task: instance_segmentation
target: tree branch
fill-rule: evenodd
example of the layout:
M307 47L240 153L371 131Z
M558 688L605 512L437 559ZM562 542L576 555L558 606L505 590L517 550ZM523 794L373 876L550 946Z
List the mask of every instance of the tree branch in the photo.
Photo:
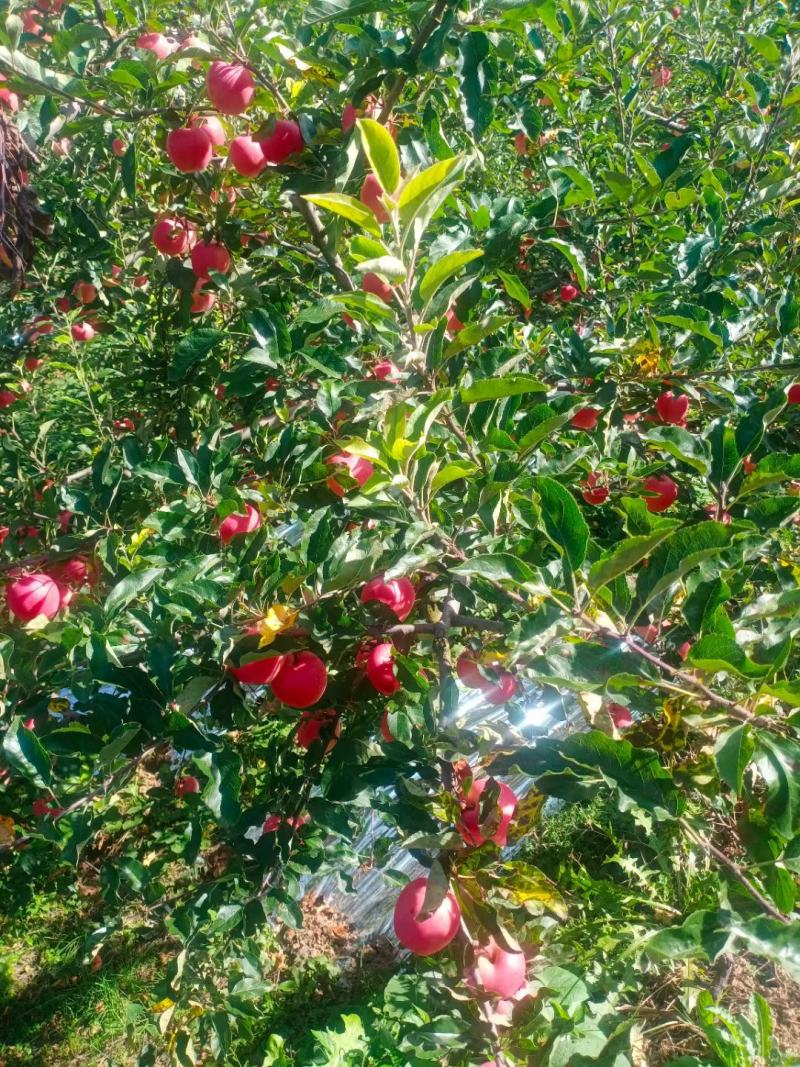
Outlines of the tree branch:
M324 227L314 206L297 194L293 194L290 198L292 205L303 217L306 223L313 241L325 260L340 286L347 291L354 291L356 287L345 269L341 259L331 248Z

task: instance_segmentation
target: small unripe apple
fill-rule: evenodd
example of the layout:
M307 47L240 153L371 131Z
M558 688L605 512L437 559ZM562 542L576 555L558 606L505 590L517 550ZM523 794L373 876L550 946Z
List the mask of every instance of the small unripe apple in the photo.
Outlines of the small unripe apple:
M306 708L316 703L324 694L327 684L327 670L321 659L311 652L305 651L288 654L277 676L271 684L273 693L277 699L293 708Z
M379 224L386 224L390 218L389 214L383 204L382 200L384 192L380 182L374 173L370 172L365 178L360 191L360 200L364 205L372 210Z
M237 513L229 514L219 525L219 537L223 544L229 543L232 538L253 532L261 526L261 516L257 509L246 502L244 514Z
M290 157L303 151L305 146L299 125L293 120L280 119L275 122L273 130L260 141L265 160L273 164L280 164Z
M362 604L377 601L384 604L392 610L400 622L404 621L412 611L415 601L415 588L408 578L402 578L386 580L380 577L375 577L365 584L361 591L360 598Z
M370 682L376 690L386 696L390 696L399 691L402 687L396 676L393 654L394 649L391 643L383 642L374 646L369 652L366 664L366 673Z
M391 285L373 272L366 272L363 277L361 287L363 291L375 295L386 303L391 305L394 295L394 291Z
M580 294L580 290L574 285L570 283L563 284L559 291L559 295L562 302L568 303L576 299Z
M255 140L249 135L241 135L234 138L230 143L228 156L229 162L239 174L249 177L254 177L261 173L268 161L265 157L261 143Z
M329 708L314 712L303 712L295 734L295 741L301 747L307 749L317 740L321 737L329 737L324 751L330 751L335 745L341 733L341 723L335 709Z
M205 170L213 156L213 146L209 135L204 129L188 127L171 130L167 137L166 146L169 158L175 167L182 172L187 173L199 172Z
M666 510L676 502L678 495L678 486L668 475L653 475L644 479L642 485L649 494L645 501L647 510L653 513L658 513Z
M77 342L85 342L90 340L94 337L96 332L93 326L88 322L79 322L73 324L71 328L71 337Z
M10 613L22 622L27 623L40 616L44 616L48 619L53 619L62 606L63 590L55 580L45 573L33 573L13 580L6 587L6 600Z
M124 140L120 138L115 138L111 145L113 154L117 157L122 157L127 150L127 146Z
M685 426L689 403L689 397L684 394L675 394L669 390L660 394L656 402L656 408L658 415L662 422L674 425Z
M457 828L467 844L476 847L484 843L487 838L480 833L481 797L491 779L474 780L463 804L461 816ZM491 834L490 839L503 848L507 843L507 834L517 806L517 797L511 788L504 783L499 783L498 807L500 812L496 830Z
M573 428L588 431L595 430L600 413L598 409L586 406L579 409L575 413L570 420L570 424Z
M165 255L172 256L182 255L193 245L196 238L196 230L193 224L184 219L162 218L154 226L151 235L154 244L158 251Z
M195 794L200 792L200 782L196 777L189 775L185 775L175 781L174 789L175 795L179 797L189 794Z
M252 685L264 685L272 683L283 667L286 657L281 655L270 655L249 662L238 667L229 667L230 672L240 683Z
M417 955L431 955L443 950L453 939L460 928L461 912L458 903L452 891L448 891L444 898L431 915L424 919L418 918L424 904L428 883L428 878L420 877L409 883L400 893L395 904L393 920L395 934L402 945Z
M224 115L240 115L250 104L255 92L255 82L249 71L242 65L215 61L211 65L207 74L206 85L208 97L216 109Z
M191 252L191 263L192 269L197 277L206 280L210 277L210 271L226 274L231 267L231 257L227 249L223 244L213 241L208 242L198 241Z
M487 944L476 949L472 966L464 973L468 983L478 988L505 998L514 996L525 983L527 963L524 953L506 951L491 937Z
M163 35L156 32L141 34L136 40L136 46L141 49L149 51L155 54L157 58L163 60L173 52L175 46Z

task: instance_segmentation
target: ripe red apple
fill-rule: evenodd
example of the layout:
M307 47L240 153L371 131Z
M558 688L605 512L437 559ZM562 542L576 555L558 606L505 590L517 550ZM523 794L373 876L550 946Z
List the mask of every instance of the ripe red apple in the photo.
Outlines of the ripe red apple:
M267 164L261 143L255 140L249 135L239 135L232 140L229 149L228 158L230 163L239 174L249 177L258 176Z
M451 307L446 314L446 332L452 336L464 329L464 324L458 317L454 310Z
M112 151L115 156L121 157L125 154L127 147L125 141L120 138L115 138L112 142Z
M342 452L331 457L326 461L331 464L338 464L346 467L351 477L357 482L359 486L363 486L373 474L374 470L373 464L365 458L353 455L347 452ZM331 481L341 490L335 479L329 479L327 484L331 487Z
M293 120L280 119L275 122L273 130L260 141L265 160L270 163L279 164L283 162L288 158L304 150L304 142L299 125Z
M271 684L278 675L284 664L286 657L281 655L270 655L249 662L238 667L229 667L230 672L240 683L252 685L262 685Z
M231 258L229 252L223 244L215 241L198 241L191 252L191 263L192 269L199 279L208 279L212 270L223 274L227 273L231 265Z
M0 409L8 407L15 403L19 399L19 395L10 390L4 390L0 390Z
M378 380L394 379L400 375L400 371L391 360L381 360L374 365L373 370L373 376Z
M45 573L33 573L13 580L6 587L6 600L10 613L22 622L27 623L41 615L51 620L56 615L62 606L63 590L55 580Z
M360 599L362 604L377 601L384 604L392 610L400 622L405 620L413 608L415 601L415 588L408 578L391 579L387 581L380 577L375 577L365 584L361 592Z
M207 132L199 128L185 127L171 130L167 137L166 143L167 153L170 160L177 169L185 173L193 173L205 170L213 156L213 145Z
M141 49L153 52L159 60L163 60L173 52L175 46L163 35L156 32L141 34L136 40L136 46Z
M10 532L10 527L6 526L0 526L0 547L4 543L8 536Z
M216 294L212 292L203 291L203 283L201 278L193 291L190 309L190 314L203 314L209 311L215 306L217 298Z
M270 814L263 823L262 830L263 833L269 833L277 831L282 824L284 824L298 830L309 822L309 816L305 815L290 817L282 817L274 814Z
M229 543L232 538L253 532L261 526L261 516L257 509L250 504L246 502L244 514L237 513L229 514L219 525L219 537L223 544Z
M385 642L375 645L369 652L366 665L367 678L376 690L386 696L390 696L399 691L402 687L396 676L393 655L394 649L391 643Z
M86 281L78 281L73 288L73 293L81 304L87 305L93 303L97 298L98 292L96 286Z
M330 751L335 745L341 733L341 723L335 709L329 708L314 712L303 712L300 718L300 722L295 733L295 741L301 747L308 749L320 736L329 737L325 751Z
M271 684L273 693L277 699L293 708L306 708L316 703L324 694L327 684L327 670L321 659L312 652L304 651L288 654L277 676Z
M499 670L497 674L496 682L484 688L484 699L489 703L495 706L506 703L512 699L516 694L518 690L518 684L514 675L508 671L504 670Z
M654 88L663 88L670 85L672 78L672 70L668 67L664 65L660 65L653 72L651 76L651 83Z
M26 370L30 372L34 372L45 362L41 359L33 356L29 356L24 359L23 365Z
M342 132L346 133L353 128L360 113L352 103L348 103L343 110L341 120L341 128Z
M605 502L609 495L609 489L600 483L601 475L597 472L592 472L588 475L582 491L582 496L586 503L595 506L601 505Z
M200 782L196 777L189 775L185 775L175 781L174 789L175 795L179 797L189 794L195 794L200 792Z
M475 951L472 965L466 970L465 974L468 984L505 998L513 996L526 982L527 961L523 952L509 952L503 948L491 937L486 945L478 947Z
M678 486L668 475L654 475L643 479L643 487L651 495L647 496L645 503L648 511L652 513L658 513L666 510L674 504L678 497Z
M149 283L149 279L147 275L139 275L134 278L133 282L134 288L140 288L144 287Z
M610 702L607 706L608 713L616 729L624 729L633 725L633 719L629 708L618 703Z
M91 340L94 337L96 332L93 326L88 322L79 322L73 324L71 328L71 335L74 340L78 342L83 342Z
M530 143L526 134L522 130L514 136L514 146L516 153L523 156L528 154Z
M60 809L53 808L49 800L43 797L39 797L34 800L31 807L32 814L38 818L47 816Z
M88 580L89 574L88 560L84 556L75 556L68 560L56 563L49 569L49 574L57 583L65 585L69 584L81 586Z
M658 415L662 422L680 426L686 426L686 418L689 406L689 397L684 394L675 394L669 390L660 394L656 402L656 408Z
M387 743L391 743L395 741L395 739L390 730L388 720L388 716L389 712L387 708L383 713L380 724L380 729L382 737Z
M568 303L576 299L580 294L580 290L574 285L569 283L562 285L559 291L560 298L563 302Z
M135 422L129 417L123 417L125 418L113 420L112 426L115 433L121 433L128 432L133 433L135 430Z
M579 409L571 418L570 424L573 428L588 431L594 430L601 412L597 409L587 406Z
M474 780L462 806L462 813L457 828L467 844L476 847L482 845L487 838L482 835L479 828L481 810L480 799L490 780L491 779L479 779ZM502 847L506 846L508 829L514 815L517 804L517 797L511 788L504 783L498 783L500 791L498 801L500 813L496 831L488 838Z
M255 82L249 71L242 65L215 61L210 66L206 81L207 94L211 102L218 111L227 115L239 115L250 105L255 92Z
M360 199L362 203L373 211L377 221L381 224L388 223L390 216L382 202L384 193L380 182L374 173L370 172L365 178L360 191Z
M476 661L469 653L465 652L458 657L456 664L456 673L459 679L466 687L476 689L483 689L491 684L486 677L481 674Z
M425 899L428 883L428 878L420 877L409 883L401 892L396 901L393 918L395 934L402 945L417 955L431 955L443 950L453 939L460 928L461 912L458 903L452 891L448 891L443 900L430 916L424 919L419 918Z
M753 461L751 455L749 454L743 457L742 464L744 473L749 474L754 472L757 466L757 462Z
M189 126L195 128L203 130L207 135L214 149L225 144L227 137L225 129L219 118L215 115L193 115L189 121Z
M391 304L394 295L394 291L390 284L373 272L366 272L363 277L361 287L363 291L375 295L386 303Z
M786 397L789 404L800 404L800 382L795 382L789 388Z
M555 303L557 299L557 293L553 290L546 290L540 294L540 298L543 302L547 304L551 304Z
M158 251L165 255L172 256L181 256L193 245L196 238L196 229L193 224L184 219L170 218L162 218L156 222L151 234L153 242Z

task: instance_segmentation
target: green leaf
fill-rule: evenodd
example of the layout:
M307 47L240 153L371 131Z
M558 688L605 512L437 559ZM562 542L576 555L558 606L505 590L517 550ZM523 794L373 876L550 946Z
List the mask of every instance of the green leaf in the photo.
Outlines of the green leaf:
M375 216L374 212L352 196L342 193L329 193L325 194L304 194L304 199L326 210L341 216L355 223L363 229L379 237L381 231Z
M164 572L164 566L146 568L132 572L112 587L104 603L104 613L109 616L120 610L144 592L160 578Z
M132 740L137 736L141 729L137 723L123 727L113 739L103 746L98 754L98 761L101 767L110 767L124 751Z
M508 377L487 379L476 382L460 391L460 401L465 404L471 404L534 392L546 392L546 386L534 378L524 375L513 375Z
M482 250L462 250L450 253L437 260L426 272L420 283L419 296L426 305L441 286L466 265L483 255Z
M742 724L726 731L719 736L714 747L714 756L720 778L725 782L737 798L741 791L744 772L753 756L755 745L748 724Z
M8 764L16 773L20 774L41 788L48 788L51 782L51 765L48 753L33 731L26 728L20 718L13 718L5 733L2 748Z
M209 328L200 328L192 331L183 337L176 346L174 358L169 369L169 380L174 382L183 380L191 369L208 355L211 351L225 336L221 331Z
M128 197L132 200L136 199L137 191L137 151L135 142L131 142L124 154L122 158L120 170L122 183Z
M730 923L732 917L730 912L721 910L711 911L700 910L692 913L681 925L669 927L656 933L647 940L645 947L647 953L670 961L689 958L706 957L713 962L727 949L732 939Z
M413 219L431 196L444 185L449 185L454 172L465 163L462 156L455 156L433 164L410 178L403 186L397 199L397 204L401 226L407 226Z
M633 195L633 181L625 173L608 170L604 170L601 174L602 179L615 197L621 201L626 201Z
M357 119L357 127L361 136L363 147L371 168L386 193L393 194L399 186L401 173L399 156L393 139L386 127L370 118Z
M797 771L800 766L800 744L789 738L782 738L761 732L758 737L754 763L767 788L766 814L773 822L777 830L786 838L792 837L800 828L800 776Z
M202 793L202 800L214 817L223 825L233 825L240 817L239 800L241 785L241 762L238 753L231 749L223 749L216 752L194 753L194 760L208 777L208 781Z
M723 340L721 336L713 332L705 321L701 319L693 319L686 316L669 314L655 316L655 320L690 332L709 340L718 348L722 348Z
M591 568L589 574L589 586L594 591L628 571L653 551L658 545L672 534L673 526L656 529L652 534L628 538L615 548L611 549L596 563Z
M399 258L389 255L382 256L362 261L354 268L360 273L373 272L386 277L391 282L405 281L407 274L406 266Z
M534 489L538 493L545 530L550 538L564 553L572 570L576 571L584 560L589 538L589 530L580 508L571 493L556 480L546 476L536 476L533 480Z
M511 298L518 301L524 308L529 309L532 305L532 301L529 293L525 286L517 275L513 275L498 269L498 276L500 277L506 291Z
M292 348L290 334L285 318L277 308L270 304L251 309L247 312L246 318L255 339L261 350L268 353L274 360L279 362L285 359L291 354Z
M523 561L508 553L500 553L491 555L477 555L450 568L450 572L466 576L472 575L498 581L505 580L520 584L534 581L536 577L535 572Z
M572 244L559 238L548 238L541 241L541 243L557 250L569 263L574 273L580 289L585 292L590 288L590 281L585 259L582 251Z
M448 359L469 347L478 343L488 336L494 333L509 321L508 316L494 315L480 322L471 323L458 332L456 336L446 347L443 354L444 358Z
M722 671L753 679L763 678L770 673L770 664L759 664L749 658L735 640L716 634L704 636L692 646L686 661L692 666L714 673Z
M452 462L441 468L431 481L431 497L441 489L453 482L470 476L475 473L477 469L474 464L466 462Z
M654 445L697 470L701 474L706 475L710 472L711 464L710 449L704 438L697 436L678 426L669 425L656 427L643 435L643 440Z
M490 39L481 31L468 31L461 36L457 72L459 76L463 115L467 130L477 142L490 126L494 110L495 65L491 58L492 50Z

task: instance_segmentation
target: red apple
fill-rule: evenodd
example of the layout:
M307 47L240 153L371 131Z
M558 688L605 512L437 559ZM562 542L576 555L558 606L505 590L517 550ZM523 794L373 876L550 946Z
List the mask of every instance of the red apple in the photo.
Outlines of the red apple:
M241 683L251 685L264 685L272 683L283 667L286 657L281 655L270 655L249 662L238 667L228 667L232 675Z
M33 356L29 356L24 359L23 365L26 370L30 372L35 371L45 362L41 359Z
M15 403L19 399L19 395L10 390L4 390L0 390L0 409L8 407Z
M81 304L87 305L93 303L97 298L98 292L96 287L91 283L84 281L75 282L73 289L73 293Z
M134 278L133 282L134 288L140 288L144 287L149 284L149 279L147 275L139 275Z
M463 330L465 325L458 317L454 310L451 307L446 314L446 332L452 336Z
M749 454L744 456L742 462L743 470L745 474L750 474L754 472L757 466L757 462L753 461L751 455Z
M486 677L481 674L476 660L469 654L465 652L458 657L456 664L456 673L459 679L466 687L474 689L483 689L491 684Z
M579 409L571 418L570 424L573 428L588 431L594 430L601 412L597 409L587 406Z
M689 406L689 397L683 394L676 395L671 391L666 391L660 394L656 402L656 408L658 415L662 422L685 427L687 413Z
M74 340L78 342L83 342L91 340L95 335L96 332L93 326L88 322L79 322L72 325L71 330L71 335Z
M257 509L246 502L244 514L238 513L229 514L219 525L219 537L223 544L229 543L232 538L253 532L261 526L261 516Z
M342 452L331 457L326 461L331 464L346 466L351 477L357 482L359 486L363 486L373 474L374 470L373 464L365 458L353 455L347 452ZM341 489L334 479L328 479L328 485L332 481Z
M84 584L88 580L89 574L88 560L82 556L76 556L68 560L56 563L49 569L49 575L60 584L71 584L79 586Z
M258 176L267 164L261 143L255 140L249 135L239 135L232 140L229 149L228 158L230 163L239 174L249 177Z
M164 59L171 54L174 49L174 45L163 35L156 32L141 34L136 40L136 46L141 49L153 52L159 59Z
M655 88L663 88L670 85L672 78L672 72L670 68L662 64L652 72L651 79L652 86Z
M192 250L191 255L191 263L192 269L199 279L208 279L212 270L223 274L227 273L231 265L231 256L223 244L213 241L207 242L199 240Z
M301 152L304 148L304 142L299 125L292 120L279 119L275 122L273 131L260 141L264 157L268 163L280 164L290 157Z
M576 299L580 294L580 290L574 285L568 283L563 285L562 285L559 291L560 299L564 302L568 303Z
M63 590L55 580L45 573L33 573L13 580L6 587L6 600L10 613L22 622L27 623L41 615L51 620L62 607Z
M383 713L380 724L380 729L382 737L387 743L391 743L395 741L394 737L391 733L389 726L388 719L389 712L387 708Z
M295 733L295 741L301 747L307 749L320 737L329 737L325 751L330 751L335 745L341 733L341 723L335 709L329 708L314 712L303 712L300 718L300 722Z
M184 219L170 218L163 218L156 222L151 234L153 242L158 251L165 255L172 256L182 255L193 245L196 238L196 230L193 224Z
M609 496L609 489L600 483L600 475L596 472L591 472L587 477L582 493L583 498L587 504L598 506L603 504Z
M376 690L386 696L390 696L399 691L402 687L396 676L393 657L394 649L391 643L386 642L375 645L369 652L366 665L367 678Z
M242 65L215 61L210 66L206 81L207 94L211 102L218 111L227 115L239 115L250 105L255 92L255 82L249 71Z
M557 299L557 293L553 290L546 290L540 294L540 298L543 302L547 304L551 304L555 303Z
M185 127L171 130L167 137L166 143L167 153L170 160L177 169L185 173L199 172L205 170L213 156L213 147L211 139L205 130L198 128Z
M467 844L477 847L483 844L487 839L480 831L481 808L480 799L491 779L474 780L462 806L462 813L457 828ZM500 791L498 800L499 818L496 807L491 820L498 828L487 838L504 848L507 843L507 832L514 815L517 804L517 797L511 788L504 783L498 783Z
M516 695L518 688L518 684L515 676L508 671L504 670L497 671L497 678L495 683L484 687L484 699L489 703L493 705L498 705L509 702Z
M625 706L611 701L607 706L608 713L616 729L625 729L633 725L633 719L630 710Z
M212 292L203 291L203 283L201 278L193 291L190 309L190 314L203 314L209 311L215 306L217 298L216 294Z
M787 402L791 404L800 404L800 382L796 382L790 386L786 394Z
M474 961L465 973L468 984L505 998L513 996L526 982L527 961L523 952L507 952L491 937L487 944L476 949L474 955Z
M413 608L415 601L415 588L409 579L404 578L385 580L380 577L375 577L365 584L361 592L360 599L362 604L377 601L384 604L392 610L400 622L405 620Z
M175 795L179 797L189 794L195 794L200 792L200 782L196 777L189 775L185 775L175 781L174 789Z
M287 655L279 673L271 684L273 693L277 699L293 708L306 708L316 703L324 694L327 684L327 670L321 659L309 650Z
M363 291L375 295L386 303L391 304L395 292L389 283L385 281L373 272L366 272L363 277L361 287Z
M373 366L373 376L378 380L394 379L400 375L400 371L391 360L381 360Z
M527 155L529 150L530 143L526 134L522 130L514 136L514 148L518 155Z
M112 142L112 151L115 156L121 157L125 154L127 147L125 141L120 138L115 138Z
M113 420L113 429L115 433L121 433L128 432L133 433L135 430L135 422L129 417L123 417L125 418Z
M428 878L420 877L409 883L401 892L396 901L393 918L395 934L402 945L417 955L431 955L443 950L453 939L459 930L461 918L460 908L452 891L448 891L443 900L430 916L424 919L419 918L425 899L428 883Z
M653 513L658 513L666 510L674 504L678 497L678 486L668 475L654 475L643 479L643 487L649 494L645 501L647 510Z
M352 103L348 103L343 110L341 120L341 128L342 132L346 133L353 128L360 113Z
M226 131L219 118L215 115L193 115L189 121L189 126L195 128L203 130L207 135L214 149L225 144L227 137Z
M370 172L365 178L360 191L360 199L362 203L373 211L377 221L381 224L387 223L391 217L382 203L383 189L378 179L374 173Z

